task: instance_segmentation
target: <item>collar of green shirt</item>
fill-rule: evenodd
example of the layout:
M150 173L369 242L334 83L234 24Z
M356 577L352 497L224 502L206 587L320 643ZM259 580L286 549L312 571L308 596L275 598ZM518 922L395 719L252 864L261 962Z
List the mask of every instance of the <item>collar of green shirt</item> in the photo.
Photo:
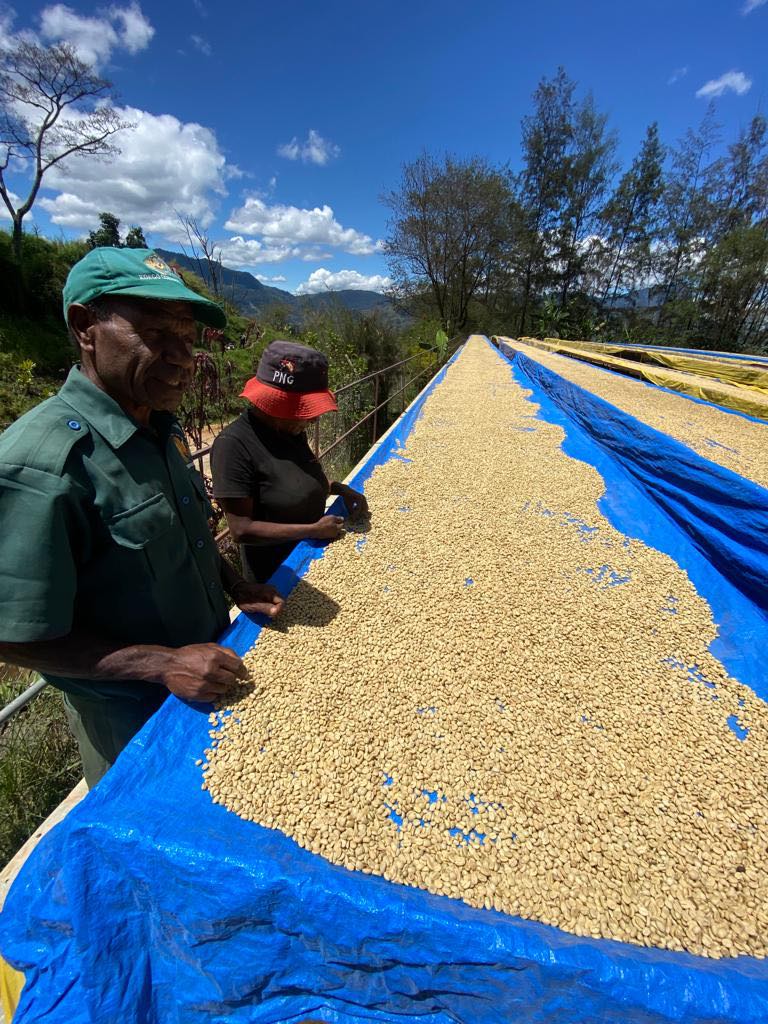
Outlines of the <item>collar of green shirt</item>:
M57 395L86 421L89 427L99 433L113 449L118 449L130 439L142 427L122 409L116 401L98 387L82 373L78 363L71 368L65 383ZM168 431L169 425L175 422L173 417L167 414L153 414L153 426L160 428L165 435Z

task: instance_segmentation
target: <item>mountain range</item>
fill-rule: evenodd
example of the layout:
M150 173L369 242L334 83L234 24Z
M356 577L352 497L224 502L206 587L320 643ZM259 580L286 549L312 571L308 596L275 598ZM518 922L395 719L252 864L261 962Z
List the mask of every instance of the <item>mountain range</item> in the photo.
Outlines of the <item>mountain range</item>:
M297 296L285 290L264 284L248 272L236 270L217 264L214 269L219 278L221 291L225 299L230 302L245 316L258 316L271 307L281 306L286 309L289 320L300 323L307 313L339 305L346 309L363 314L376 312L399 322L404 319L386 296L373 291L347 289L316 294ZM162 258L196 274L210 287L212 279L211 262L205 258L198 259L164 249L156 249Z

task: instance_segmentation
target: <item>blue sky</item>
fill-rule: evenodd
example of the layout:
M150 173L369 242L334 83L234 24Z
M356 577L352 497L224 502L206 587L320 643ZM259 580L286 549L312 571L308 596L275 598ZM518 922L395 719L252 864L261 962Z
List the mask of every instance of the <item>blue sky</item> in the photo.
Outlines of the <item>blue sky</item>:
M563 64L582 92L590 89L619 135L621 160L632 159L649 121L658 120L664 142L671 143L703 117L709 96L728 139L768 104L768 0L621 0L458 3L453 0L396 0L386 5L364 5L340 0L267 3L196 0L132 3L117 0L109 7L85 2L5 8L0 18L0 40L28 30L44 41L69 40L115 84L125 115L137 128L121 138L121 155L109 164L74 161L48 178L28 224L48 235L80 236L96 225L99 210L111 210L127 224L141 222L151 244L178 249L177 211L196 217L222 246L224 262L291 291L317 291L332 287L385 287L387 267L378 245L386 232L387 212L379 201L381 193L397 185L401 166L423 150L482 156L519 167L520 122L539 79ZM18 176L15 191L23 193L23 176Z

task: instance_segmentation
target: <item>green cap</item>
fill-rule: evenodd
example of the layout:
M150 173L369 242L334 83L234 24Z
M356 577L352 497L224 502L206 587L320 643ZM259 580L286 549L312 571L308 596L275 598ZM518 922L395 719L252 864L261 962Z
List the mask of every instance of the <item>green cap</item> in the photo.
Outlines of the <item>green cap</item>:
M197 320L211 327L224 329L227 317L219 305L189 289L182 280L157 253L149 249L96 247L71 268L63 290L63 303L65 320L69 306L75 303L85 304L103 295L120 295L162 301L184 301L193 304Z

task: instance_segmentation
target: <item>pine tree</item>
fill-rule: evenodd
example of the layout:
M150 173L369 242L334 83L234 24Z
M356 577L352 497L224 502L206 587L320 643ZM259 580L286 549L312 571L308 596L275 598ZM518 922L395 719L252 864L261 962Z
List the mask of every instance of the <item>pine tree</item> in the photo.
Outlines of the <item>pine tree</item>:
M590 93L574 110L569 142L564 161L563 201L557 230L555 259L558 270L559 307L566 308L571 290L575 287L586 288L592 283L596 268L597 240L596 233L605 196L617 167L614 158L616 147L616 134L607 130L607 116L598 112Z
M601 216L601 232L604 248L603 258L605 267L600 301L602 305L615 300L619 289L636 289L650 278L652 247L659 231L658 218L663 189L663 170L664 150L659 139L658 126L655 121L648 127L639 153L620 180Z
M566 192L566 160L568 146L572 136L573 100L575 85L561 66L552 79L542 78L533 96L534 112L522 119L523 170L516 178L515 189L520 215L517 233L517 248L512 269L519 279L521 290L518 334L525 334L536 301L552 280L551 267L552 251Z

